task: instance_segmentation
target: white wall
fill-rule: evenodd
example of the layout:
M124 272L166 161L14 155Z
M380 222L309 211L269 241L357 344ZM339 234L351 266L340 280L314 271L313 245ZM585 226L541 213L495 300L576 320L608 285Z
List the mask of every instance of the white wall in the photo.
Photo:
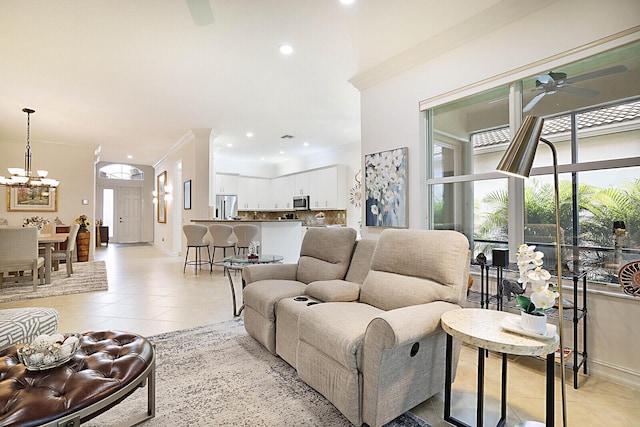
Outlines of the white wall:
M95 218L95 199L94 148L87 146L75 146L53 143L44 143L31 141L32 165L33 170L40 169L49 170L49 177L60 180L58 190L58 207L57 212L7 212L6 193L3 193L3 201L0 205L0 218L6 218L10 225L21 226L25 217L41 216L53 222L57 216L65 224L72 224L75 218L83 214L87 215L93 225ZM0 142L0 175L8 176L7 167L24 167L24 157L26 141L5 140ZM95 239L95 232L91 231L91 239L90 260L94 256ZM88 205L81 204L83 199L88 200ZM0 187L0 191L5 192L5 187Z
M179 142L176 147L154 166L156 176L165 171L167 172L167 185L172 188L172 197L167 203L167 210L166 223L157 223L157 215L154 215L154 245L168 254L173 255L178 255L182 254L186 245L186 240L181 230L183 225L190 224L192 219L199 219L210 218L209 199L209 149L210 129L194 129ZM183 185L186 180L191 180L191 210L184 210L183 201Z
M560 0L522 19L515 20L491 33L480 36L439 56L361 91L362 129L362 153L371 153L403 146L409 147L409 228L420 228L425 222L424 184L420 178L424 171L424 163L421 158L420 114L418 106L420 102L493 78L495 82L455 95L461 97L517 78L500 76L504 73L589 44L637 25L640 14L640 2L633 0L613 0L605 2L590 0ZM616 318L589 316L590 336L589 348L591 373L623 382L630 378L640 387L638 365L627 356L634 353L637 341L629 337L624 326L640 324L640 311L628 304L620 304L618 299L604 296L604 302L600 298L594 311L599 312L607 306L616 313ZM571 62L604 49L604 45L542 64L536 64L527 75L546 70L553 64ZM377 235L381 229L366 228L362 233L369 237ZM625 38L630 41L639 38L636 33ZM609 48L618 42L610 42Z

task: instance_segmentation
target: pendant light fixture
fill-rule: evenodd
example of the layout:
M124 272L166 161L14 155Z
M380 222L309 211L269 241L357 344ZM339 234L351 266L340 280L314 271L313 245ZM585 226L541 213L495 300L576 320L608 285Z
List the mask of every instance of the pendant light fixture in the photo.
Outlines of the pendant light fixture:
M47 178L48 171L44 170L37 170L37 175L33 175L31 167L30 131L30 115L36 111L25 107L22 111L27 113L27 138L24 165L24 168L16 168L12 167L8 168L8 171L11 176L7 178L0 176L0 184L12 187L31 187L45 188L56 187L60 184L58 180Z

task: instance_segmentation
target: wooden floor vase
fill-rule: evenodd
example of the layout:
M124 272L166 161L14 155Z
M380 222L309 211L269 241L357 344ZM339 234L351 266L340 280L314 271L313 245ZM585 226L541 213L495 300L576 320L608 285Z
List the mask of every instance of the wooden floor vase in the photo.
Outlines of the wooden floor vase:
M90 238L90 232L85 227L84 229L81 227L77 235L76 242L77 258L78 262L87 262L89 258Z

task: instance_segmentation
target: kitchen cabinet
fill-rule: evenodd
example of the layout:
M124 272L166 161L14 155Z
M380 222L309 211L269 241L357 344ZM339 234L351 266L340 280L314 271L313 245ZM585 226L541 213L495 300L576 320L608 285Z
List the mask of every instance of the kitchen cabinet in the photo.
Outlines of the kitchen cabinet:
M308 195L310 200L310 209L318 210L325 209L347 209L347 192L346 165L336 165L328 167L270 179L239 176L237 180L238 210L292 210L292 200L294 196Z
M238 175L226 174L215 174L215 184L216 194L237 194L238 190L238 183L239 179Z
M312 180L313 172L304 172L293 175L294 179L295 186L293 195L310 195L310 188Z
M310 182L310 205L311 209L346 209L347 203L347 198L346 167L339 165L321 169L310 172L312 175Z
M261 210L270 209L272 205L271 198L271 186L270 179L250 177L238 177L238 208L241 210Z
M272 207L279 210L292 210L292 199L295 192L295 176L289 175L271 179L271 192L273 200Z

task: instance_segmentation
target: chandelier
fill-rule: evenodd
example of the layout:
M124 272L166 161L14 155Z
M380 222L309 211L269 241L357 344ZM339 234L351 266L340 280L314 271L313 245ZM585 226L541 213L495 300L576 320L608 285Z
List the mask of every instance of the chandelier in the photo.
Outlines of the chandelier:
M11 176L7 178L0 176L0 184L12 187L32 187L45 188L56 187L60 184L58 180L47 178L48 171L44 170L36 170L37 175L34 176L31 169L30 131L30 115L36 111L25 107L22 111L27 113L27 138L24 164L24 168L16 168L12 167L8 168L8 171Z

